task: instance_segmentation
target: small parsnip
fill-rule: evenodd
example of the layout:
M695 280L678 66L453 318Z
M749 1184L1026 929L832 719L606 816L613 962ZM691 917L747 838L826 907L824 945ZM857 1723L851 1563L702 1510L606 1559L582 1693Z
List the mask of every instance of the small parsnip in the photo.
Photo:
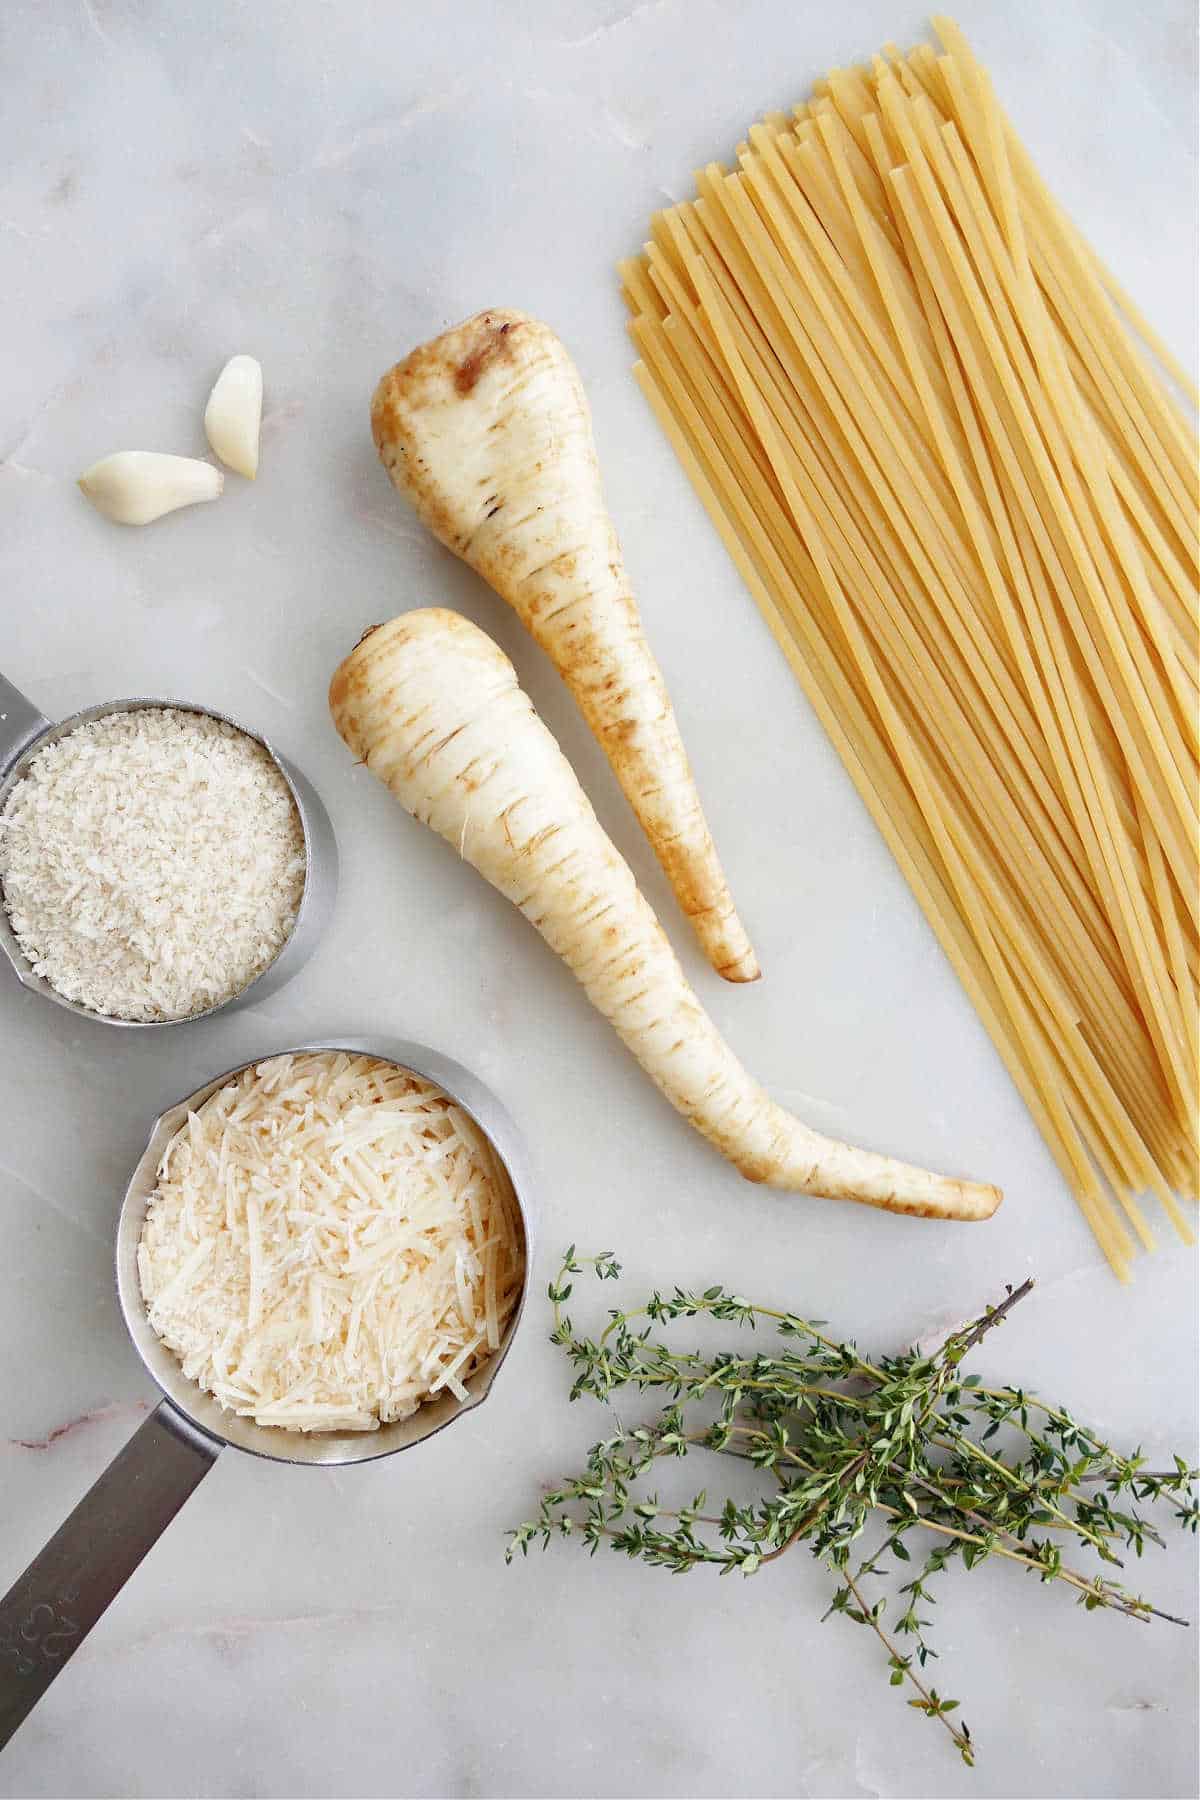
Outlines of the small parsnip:
M517 681L511 663L482 631L452 611L428 609L411 612L369 631L334 674L330 690L331 716L344 741L415 817L435 830L520 910L564 961L670 1103L749 1180L917 1215L962 1220L987 1219L1001 1201L997 1188L938 1175L817 1135L771 1099L742 1066L700 1004L633 874L600 825L573 771Z
M379 453L396 486L442 543L477 570L510 605L555 664L608 758L711 964L728 981L753 981L761 972L716 854L662 673L649 646L603 495L586 396L578 372L561 341L547 326L519 312L493 308L415 350L380 381L372 406L372 426Z

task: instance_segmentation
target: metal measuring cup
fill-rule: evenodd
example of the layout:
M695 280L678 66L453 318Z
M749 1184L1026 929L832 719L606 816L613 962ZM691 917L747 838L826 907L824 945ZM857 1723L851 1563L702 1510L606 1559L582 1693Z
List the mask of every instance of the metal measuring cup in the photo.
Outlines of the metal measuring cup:
M286 782L296 805L304 835L306 865L303 893L293 929L271 963L247 985L225 1001L182 1019L130 1020L99 1013L61 994L45 978L38 976L20 946L5 908L0 903L0 951L25 987L83 1018L130 1029L152 1029L188 1023L255 1002L280 988L297 973L313 953L334 909L338 878L338 853L332 825L323 803L302 773L261 735L224 713L186 701L145 698L119 699L83 709L55 725L0 674L0 811L39 751L85 723L113 714L158 708L195 713L231 725L264 749Z
M518 1328L527 1298L532 1254L532 1223L526 1154L515 1125L497 1097L459 1064L416 1042L371 1038L306 1044L249 1059L210 1081L156 1118L123 1200L116 1234L116 1282L119 1301L130 1339L163 1398L0 1603L0 1748L8 1741L227 1445L277 1462L331 1466L373 1461L419 1444L482 1403L487 1396ZM227 1411L189 1379L149 1322L138 1275L136 1250L165 1149L188 1115L231 1079L269 1056L306 1051L343 1051L383 1058L434 1083L466 1110L491 1145L523 1229L525 1257L521 1292L498 1348L466 1382L467 1399L445 1392L409 1417L370 1432L313 1434L260 1425Z

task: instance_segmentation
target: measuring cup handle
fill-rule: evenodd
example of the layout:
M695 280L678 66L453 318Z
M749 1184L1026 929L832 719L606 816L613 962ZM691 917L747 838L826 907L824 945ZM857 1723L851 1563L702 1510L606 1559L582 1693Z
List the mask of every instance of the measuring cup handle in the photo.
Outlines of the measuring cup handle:
M16 687L0 673L0 779L32 741L49 727L50 723Z
M164 1400L132 1437L0 1603L0 1748L8 1741L212 1465L222 1446L191 1426Z

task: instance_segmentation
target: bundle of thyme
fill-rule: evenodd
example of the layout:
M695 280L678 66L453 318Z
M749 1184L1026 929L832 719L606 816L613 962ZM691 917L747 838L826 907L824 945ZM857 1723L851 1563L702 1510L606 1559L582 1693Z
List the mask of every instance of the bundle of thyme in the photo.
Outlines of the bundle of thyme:
M571 1399L587 1394L606 1401L624 1387L659 1392L668 1403L653 1423L619 1431L592 1449L584 1472L543 1497L538 1516L511 1532L507 1559L557 1535L575 1537L593 1553L604 1539L618 1552L680 1574L704 1564L753 1575L802 1541L832 1571L836 1584L829 1610L873 1631L886 1658L891 1684L916 1690L909 1704L944 1726L967 1765L974 1765L974 1742L957 1706L923 1677L934 1652L926 1636L932 1583L957 1558L968 1570L994 1555L1075 1590L1081 1605L1185 1624L1104 1575L1080 1572L1064 1554L1084 1548L1109 1566L1123 1567L1118 1551L1164 1544L1137 1506L1167 1500L1182 1527L1197 1531L1196 1470L1176 1456L1173 1470L1147 1471L1140 1453L1122 1457L1064 1410L1018 1388L989 1386L959 1370L964 1358L1034 1287L1027 1280L934 1350L867 1360L854 1346L822 1335L819 1322L753 1304L717 1286L700 1293L655 1294L636 1312L614 1310L598 1339L579 1336L563 1309L584 1266L605 1282L621 1274L611 1253L578 1260L572 1247L548 1293L554 1309L553 1338L575 1365ZM739 1458L771 1484L763 1497L748 1505L729 1498L713 1509L702 1491L680 1510L668 1510L640 1484L660 1459L683 1457L695 1449ZM703 1315L749 1329L768 1322L787 1344L778 1354L703 1354L675 1349L655 1336L657 1326ZM875 1590L890 1574L898 1610L885 1626L888 1598ZM873 1521L882 1533L877 1548L855 1547ZM930 1545L919 1565L912 1556L924 1540Z

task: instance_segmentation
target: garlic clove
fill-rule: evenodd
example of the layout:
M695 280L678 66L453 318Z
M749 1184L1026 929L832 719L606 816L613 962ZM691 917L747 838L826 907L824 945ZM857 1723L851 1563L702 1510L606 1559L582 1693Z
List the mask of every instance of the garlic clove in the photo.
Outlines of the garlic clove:
M78 479L78 486L92 505L106 517L121 524L142 525L189 504L217 499L225 484L222 472L205 461L170 454L141 451L127 451L111 454L89 467Z
M219 459L236 472L252 480L257 476L263 389L262 367L254 357L236 354L226 364L213 388L205 409L204 424L209 444Z

